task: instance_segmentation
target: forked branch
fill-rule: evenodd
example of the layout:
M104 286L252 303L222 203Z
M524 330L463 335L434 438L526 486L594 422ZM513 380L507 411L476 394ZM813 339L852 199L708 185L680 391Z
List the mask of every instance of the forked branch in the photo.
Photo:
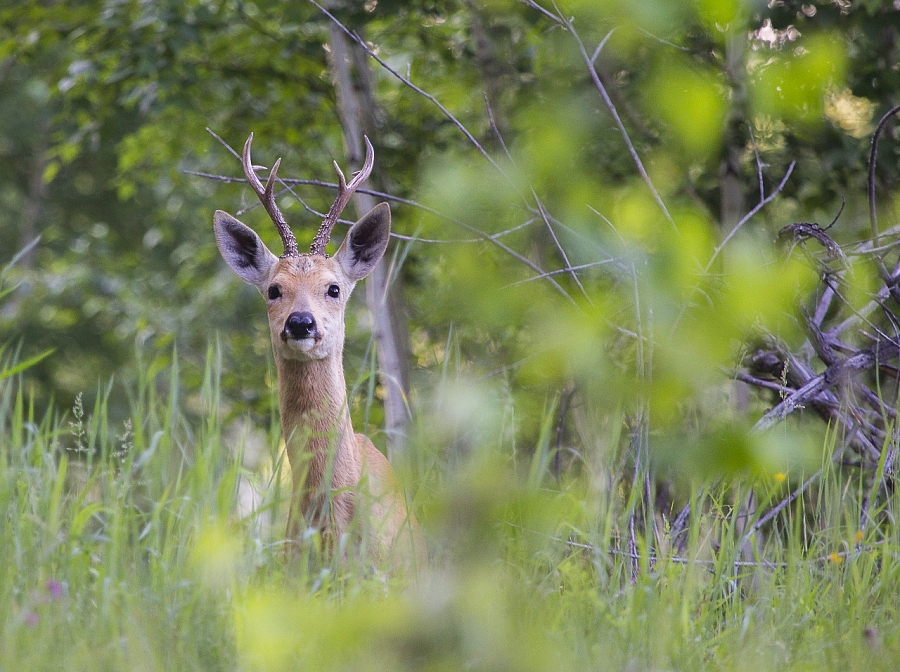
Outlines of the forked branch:
M284 245L284 252L280 257L299 257L299 252L296 240L275 201L274 187L281 159L277 160L272 169L265 185L263 185L255 172L251 159L251 148L253 137L251 132L244 146L242 156L242 164L245 175L274 224L279 233Z
M374 164L374 151L368 137L364 136L366 148L366 158L362 168L348 185L346 182L345 177L338 164L334 162L339 181L338 194L326 217L319 229L312 243L310 250L311 254L325 256L325 250L330 238L332 231L340 216L353 194L358 188L370 175Z

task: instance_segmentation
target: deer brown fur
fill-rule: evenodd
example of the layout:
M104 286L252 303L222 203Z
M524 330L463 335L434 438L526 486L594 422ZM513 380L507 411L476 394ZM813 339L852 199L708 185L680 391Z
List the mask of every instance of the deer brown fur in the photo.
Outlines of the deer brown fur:
M395 473L386 458L365 435L354 433L349 413L343 364L345 306L356 283L367 275L384 254L390 235L390 209L386 203L379 204L352 226L340 248L331 259L324 252L331 228L362 178L345 185L341 170L338 200L318 233L312 254L298 254L295 242L272 196L277 163L264 187L257 177L249 156L252 134L245 145L243 160L245 173L279 230L285 245L285 254L276 258L253 230L222 210L214 214L215 241L224 259L239 277L256 287L266 299L272 346L278 375L278 395L283 433L294 480L288 538L297 540L305 524L319 529L329 546L350 529L355 517L363 517L379 555L398 554L423 557L416 522L409 512ZM367 139L367 169L371 171L372 151Z

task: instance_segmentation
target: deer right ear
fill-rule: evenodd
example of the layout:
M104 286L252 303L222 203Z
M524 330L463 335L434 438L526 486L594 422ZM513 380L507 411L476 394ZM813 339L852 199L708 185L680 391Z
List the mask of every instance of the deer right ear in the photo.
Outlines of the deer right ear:
M269 271L277 258L265 245L254 231L224 211L216 211L214 217L214 229L217 246L224 260L241 279L261 289L268 279Z
M387 203L379 203L351 227L344 241L334 257L351 280L355 282L366 276L382 257L388 245L390 234L390 209Z

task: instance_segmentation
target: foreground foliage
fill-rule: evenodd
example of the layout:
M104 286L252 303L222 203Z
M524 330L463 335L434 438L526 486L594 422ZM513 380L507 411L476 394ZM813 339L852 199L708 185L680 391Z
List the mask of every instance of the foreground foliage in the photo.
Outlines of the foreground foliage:
M749 562L738 562L740 531L726 513L742 488L753 488L764 502L787 484L772 479L718 487L702 516L693 517L685 552L672 559L627 556L619 539L628 520L622 492L591 487L588 474L555 481L540 460L523 470L503 441L486 442L451 464L435 453L419 476L406 474L431 547L431 565L417 580L400 581L351 551L341 563L317 558L311 538L301 559L285 562L279 535L284 519L258 537L252 522L235 516L241 462L224 435L216 412L218 384L210 364L201 391L203 419L185 412L177 365L129 390L131 418L122 426L107 419L107 399L123 392L111 384L93 408L36 418L16 376L4 381L0 398L0 585L0 667L7 669L78 669L410 670L695 669L890 669L900 654L897 584L900 579L900 535L891 526L857 535L854 516L863 495L847 475L828 462L816 494L796 500ZM896 494L882 504L892 519L898 504Z

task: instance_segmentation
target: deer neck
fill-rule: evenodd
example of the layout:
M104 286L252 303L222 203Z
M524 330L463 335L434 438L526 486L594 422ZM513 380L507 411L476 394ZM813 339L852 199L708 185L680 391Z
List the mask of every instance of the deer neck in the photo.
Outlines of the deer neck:
M357 465L355 435L352 429L347 401L346 385L340 356L308 361L276 359L278 372L279 403L283 432L292 469L296 471L299 465L306 474L304 491L310 493L320 488L330 463L332 473L332 485L352 485L358 478L358 474L347 473Z

